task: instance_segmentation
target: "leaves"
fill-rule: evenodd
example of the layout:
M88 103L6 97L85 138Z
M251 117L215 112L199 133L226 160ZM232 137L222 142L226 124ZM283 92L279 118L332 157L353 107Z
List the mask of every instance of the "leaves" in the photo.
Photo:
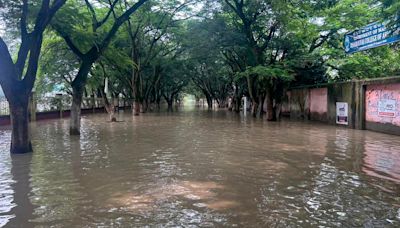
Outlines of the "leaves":
M256 76L258 76L258 80L264 80L279 79L283 81L287 81L288 82L294 80L294 76L293 75L286 67L279 65L265 66L260 65L253 67L249 67L243 72L238 73L237 76L237 80L241 77Z

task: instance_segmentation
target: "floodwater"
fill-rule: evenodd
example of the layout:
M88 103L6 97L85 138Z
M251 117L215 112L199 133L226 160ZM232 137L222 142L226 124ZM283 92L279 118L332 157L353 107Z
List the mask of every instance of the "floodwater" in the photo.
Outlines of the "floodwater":
M271 123L222 111L212 112L191 110L173 113L150 114L134 117L128 113L119 115L120 123L108 123L106 114L92 115L83 117L82 136L71 138L68 133L68 120L56 120L34 123L32 127L34 154L10 156L8 152L10 131L6 129L0 131L0 225L8 227L237 227L400 227L400 137L366 131L358 131L314 123L290 122Z

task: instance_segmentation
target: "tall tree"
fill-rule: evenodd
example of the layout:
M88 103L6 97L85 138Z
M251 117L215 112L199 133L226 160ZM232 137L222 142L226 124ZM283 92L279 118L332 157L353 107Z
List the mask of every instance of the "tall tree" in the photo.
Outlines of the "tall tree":
M274 9L276 2L274 1L223 0L226 5L239 21L235 23L238 29L244 34L246 38L247 56L244 58L247 66L253 67L265 64L265 52L271 45L271 41L275 35L280 25L276 15L278 11ZM255 117L260 104L264 102L263 98L257 89L257 75L249 75L246 77L247 81L249 94L252 102L252 113Z
M122 0L108 1L108 5L105 7L107 12L103 12L104 8L103 1L98 1L98 4L92 4L93 1L85 0L85 4L91 19L91 30L87 31L92 34L92 37L84 41L86 45L80 45L79 42L82 37L77 36L74 26L78 26L77 24L68 26L73 29L65 30L63 24L70 22L66 21L60 24L56 23L53 26L58 33L65 41L71 50L80 60L80 66L77 74L72 82L73 100L71 107L70 130L71 135L80 135L81 106L83 94L89 73L93 65L100 57L109 45L121 26L129 19L131 15L139 9L147 0L139 0L130 7L127 0L124 2L127 4L122 4ZM118 17L118 11L123 11ZM100 9L95 8L99 5ZM118 10L116 6L120 6ZM76 9L73 5L71 7ZM80 22L78 18L76 21ZM67 11L66 13L72 13Z
M19 25L20 29L19 34L21 42L19 48L16 61L13 61L12 54L2 37L0 37L0 83L7 99L9 103L12 123L12 136L10 149L11 153L26 153L32 151L29 128L29 119L28 108L29 98L36 79L36 75L38 70L38 63L41 51L44 31L57 11L65 4L66 0L44 0L40 3L37 2L28 4L28 0L23 0L19 8L19 13L20 21ZM36 4L41 4L39 10L31 20L32 15L30 11Z

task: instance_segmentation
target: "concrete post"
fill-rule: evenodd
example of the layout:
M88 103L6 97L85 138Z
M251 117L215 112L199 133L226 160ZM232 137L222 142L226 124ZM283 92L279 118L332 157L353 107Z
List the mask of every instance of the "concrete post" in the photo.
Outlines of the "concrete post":
M364 130L365 128L365 93L366 87L363 82L364 81L356 81L355 84L356 95L355 99L356 105L356 112L355 125L355 129Z

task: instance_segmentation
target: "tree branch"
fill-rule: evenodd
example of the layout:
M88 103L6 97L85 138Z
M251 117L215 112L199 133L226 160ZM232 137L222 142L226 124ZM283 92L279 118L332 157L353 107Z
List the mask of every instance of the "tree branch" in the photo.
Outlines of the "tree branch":
M101 21L97 22L96 27L97 28L98 28L104 24L108 19L110 16L112 12L115 18L115 16L114 9L119 0L114 0L114 1L112 4L111 1L109 1L110 5L110 9L107 13L106 15Z
M309 52L310 53L314 51L316 49L324 44L330 37L332 35L336 32L336 30L332 30L326 35L321 35L318 37L314 39L310 47Z
M79 49L73 42L71 38L67 35L60 33L60 31L57 31L60 35L65 41L68 46L75 55L77 55L81 60L84 56L84 55Z
M28 35L27 27L27 23L28 9L28 5L27 0L23 0L22 12L20 24L21 38L21 45L18 52L18 55L16 63L17 76L18 78L22 78L23 71L25 66L27 57L29 52L30 43L30 39L31 35L29 33Z
M13 63L12 58L9 51L7 46L3 39L0 36L0 82L2 86L4 92L7 98L9 99L13 90L13 85L17 84L18 82L16 78L12 77L16 72L15 73L16 70Z
M270 42L273 37L276 30L276 26L278 25L274 24L275 25L271 26L269 33L267 37L263 37L265 38L264 44L261 46L261 50L263 50L267 49Z
M111 41L111 40L117 32L119 28L125 21L129 20L129 17L142 5L149 0L140 0L137 2L120 16L120 17L117 18L109 32L107 34L103 41L100 45L99 48L100 52L104 50L108 45Z
M94 33L97 29L97 25L98 21L97 18L96 13L93 7L89 1L90 0L84 0L86 5L90 12L92 17L92 28Z
M22 13L21 17L20 26L22 36L24 36L28 34L27 27L27 23L26 19L27 21L28 9L28 5L27 0L23 0Z

